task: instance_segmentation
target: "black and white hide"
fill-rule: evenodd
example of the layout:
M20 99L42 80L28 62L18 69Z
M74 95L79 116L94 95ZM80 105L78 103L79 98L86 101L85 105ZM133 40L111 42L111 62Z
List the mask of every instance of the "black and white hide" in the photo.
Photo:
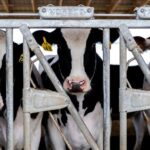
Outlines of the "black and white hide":
M96 141L99 145L101 150L103 149L103 114L102 103L103 99L102 74L102 67L103 63L99 56L97 55L95 46L97 42L102 42L102 30L96 29L57 29L51 33L44 31L37 31L33 34L37 42L42 45L43 41L43 37L45 37L48 43L57 44L58 48L58 61L52 65L52 68L56 74L61 83L63 87L70 97L76 109ZM58 117L61 129L74 150L86 150L91 148L83 136L80 130L77 126L75 122L70 114L67 109L62 109L59 114ZM66 149L65 145L60 135L49 118L48 125L49 135L51 140L53 149L58 150L62 150ZM56 90L55 89L48 78L45 72L41 74L44 86L44 87L52 90ZM111 34L110 39L112 43L118 38L118 31L115 29L110 32Z
M23 121L23 115L22 100L23 80L23 64L22 60L23 52L23 48L22 44L19 45L15 43L13 43L13 55L14 79L13 78L14 83L12 89L13 87L14 93L14 100L13 104L14 112L14 125L13 123L14 129L14 149L20 150L23 149L24 144ZM0 49L1 47L0 56L0 91L2 99L3 99L4 105L1 111L0 116L0 146L6 149L6 143L7 139L6 134L6 127L7 123L6 110L7 109L6 104L6 58L5 60L6 54L6 36L4 31L0 31ZM39 145L41 136L41 122L43 114L44 113L39 113L37 114L32 114L31 117L31 149L34 150L38 150ZM37 82L34 80L37 86L38 86ZM2 33L3 37L1 39L1 35Z
M98 144L101 150L103 150L103 61L96 52L96 43L104 41L102 37L104 31L97 29L57 29L51 33L44 31L37 31L33 34L37 42L42 45L43 41L43 37L45 37L48 43L57 44L58 48L58 61L53 64L52 67L63 87L70 97L76 109L86 125ZM67 109L62 109L57 115L60 126L63 132L74 150L87 150L91 148L78 128L72 117L69 113ZM115 117L119 115L119 110L118 106L119 100L119 65L110 65L110 93L112 112L112 118L115 119ZM127 72L127 76L132 88L141 89L143 85L143 79L144 77L142 72L138 66L133 66L128 68ZM49 136L51 140L52 144L54 150L62 150L66 149L65 145L60 135L52 122L48 118L47 125L48 123ZM41 74L44 86L44 87L52 90L56 90L48 78L45 72ZM119 37L117 29L110 29L110 42L112 43ZM51 60L48 61L50 64Z

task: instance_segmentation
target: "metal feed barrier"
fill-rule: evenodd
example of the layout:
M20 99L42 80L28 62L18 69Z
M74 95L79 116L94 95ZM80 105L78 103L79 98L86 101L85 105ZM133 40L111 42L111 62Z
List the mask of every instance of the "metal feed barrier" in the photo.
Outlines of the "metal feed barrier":
M109 28L120 28L120 92L119 96L120 102L120 150L127 150L127 112L131 112L139 110L150 109L150 103L148 99L150 95L147 91L127 89L126 84L126 45L135 57L148 81L150 82L149 70L146 64L142 58L138 51L138 47L129 32L128 28L150 28L150 20L114 20L75 18L74 19L68 18L66 19L65 17L61 19L56 17L56 19L40 19L42 20L36 19L0 19L0 28L5 28L6 30L7 51L6 58L7 76L6 74L7 107L7 117L8 121L7 128L7 150L13 150L13 84L13 41L12 36L13 32L13 28L20 28L24 38L24 87L23 94L24 114L25 146L24 145L25 150L30 150L30 114L34 112L46 111L50 110L59 109L67 107L69 111L79 127L88 142L91 146L93 150L97 150L99 149L96 143L74 107L70 99L64 91L60 83L45 59L40 50L29 29L30 28L54 28L58 27L65 28L63 27L80 28L104 28L103 41L103 57L104 61L103 74L104 75L103 82L104 104L104 150L110 150L110 136L111 132L110 123L110 66L109 41ZM59 93L48 91L36 90L31 88L30 85L29 49L28 46L37 56L40 62ZM48 101L51 97L52 101ZM33 99L36 98L36 101Z

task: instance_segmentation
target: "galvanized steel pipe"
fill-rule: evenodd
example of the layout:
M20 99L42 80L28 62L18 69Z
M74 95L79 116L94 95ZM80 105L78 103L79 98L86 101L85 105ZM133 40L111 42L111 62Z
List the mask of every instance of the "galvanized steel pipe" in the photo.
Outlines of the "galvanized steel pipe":
M23 85L24 85L23 89L29 89L30 87L30 58L29 49L25 40L23 42ZM30 113L24 112L24 146L25 150L31 150L31 134L29 133L31 133L30 129L31 131L30 124ZM25 96L24 94L25 94L23 91L23 104L24 104L26 99L25 100ZM27 105L22 105L25 107Z
M124 100L123 96L122 91L126 89L126 64L127 58L126 49L123 37L122 36L121 34L120 36L120 84L119 99L119 103L120 119L120 150L127 150L127 115L126 113L128 112L122 111L122 109L124 104L123 101L124 103L123 99Z
M121 19L117 20L119 19L97 19L79 20L55 20L53 19L49 20L31 19L0 19L0 28L19 28L22 24L26 24L31 28L53 28L58 27L62 28L66 27L73 28L117 28L122 24L127 24L129 28L149 28L150 26L150 20L145 20Z
M110 114L110 47L109 42L110 44L110 38L109 33L110 35L110 30L105 28L103 31L103 49L102 47L103 51L103 87L104 103L104 121L103 125L104 123L103 129L104 127L103 133L104 131L104 145L103 149L106 150L110 150L110 140L111 128L111 124L110 119L111 121Z
M13 86L14 88L13 83L13 37L12 39L13 35L13 31L12 28L10 28L6 30L6 45L7 43L6 48L6 100L7 110L6 108L7 112L7 147L6 145L7 149L8 150L12 150L14 149L14 145L13 138L14 140L13 131L13 111L14 113L13 108Z

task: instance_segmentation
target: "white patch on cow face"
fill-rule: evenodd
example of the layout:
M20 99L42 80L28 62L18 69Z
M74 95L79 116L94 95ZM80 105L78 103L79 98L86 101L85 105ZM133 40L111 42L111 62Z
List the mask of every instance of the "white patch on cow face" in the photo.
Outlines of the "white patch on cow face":
M6 52L6 35L5 31L1 30L0 31L0 69L2 65L2 62L4 55Z
M68 85L68 83L69 81L77 83L81 83L82 92L86 92L90 90L91 89L90 82L90 81L85 71L84 66L84 56L86 45L87 39L89 35L91 29L63 29L61 30L64 38L67 43L69 50L70 48L72 61L71 64L71 70L70 74L66 79L64 82L64 86L65 90L69 91L67 90L70 88Z

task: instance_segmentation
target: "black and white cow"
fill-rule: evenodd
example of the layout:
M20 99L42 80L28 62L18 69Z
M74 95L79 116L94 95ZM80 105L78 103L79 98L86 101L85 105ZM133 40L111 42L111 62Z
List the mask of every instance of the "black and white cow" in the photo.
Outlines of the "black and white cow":
M52 65L52 68L56 74L62 85L70 97L74 105L93 136L98 144L101 150L103 149L103 108L103 61L96 52L96 43L102 42L103 38L102 35L103 31L99 29L68 29L57 29L51 33L44 31L37 31L33 34L37 42L42 45L43 41L43 37L45 37L48 43L57 44L58 48L58 61ZM67 109L63 109L59 115L59 123L72 148L76 150L80 149L84 150L90 149L89 143L88 144L72 118ZM111 100L112 114L118 114L119 90L119 65L110 65L110 80L111 82L110 87L111 91L110 96ZM143 84L143 79L144 77L142 72L138 66L129 67L127 73L128 79L132 87L137 89L141 89ZM53 148L57 150L65 149L65 145L57 130L49 118L48 121L48 128L52 142ZM41 74L45 88L56 90L48 78L45 72ZM113 42L119 37L117 29L110 29L110 41Z
M140 150L142 146L143 139L145 134L146 129L148 129L149 136L150 134L150 110L143 110L145 111L141 111L135 112L135 113L133 117L133 123L135 130L136 138L135 147L134 145L134 150ZM146 39L142 37L138 36L136 37L135 38L136 42L137 42L143 51L148 50L150 47L150 38L146 38ZM146 79L144 79L143 86L143 90L145 90L149 91L150 89L150 85ZM150 65L149 63L149 67L150 69Z
M59 60L51 66L53 69L64 88L70 97L73 103L80 115L86 125L97 142L99 141L100 149L102 150L103 142L103 111L100 102L100 100L102 104L103 95L102 78L102 61L96 53L96 46L95 48L97 42L102 42L102 30L96 29L57 29L51 33L44 31L38 31L33 34L37 42L42 45L43 41L43 37L45 37L47 41L52 44L55 43L58 47L58 54ZM59 122L64 133L67 138L73 149L89 149L90 147L77 126L67 109L62 109L61 113ZM49 118L48 123L48 127L50 135L53 145L53 149L60 150L65 149L65 145L57 130ZM55 89L48 78L45 72L41 74L44 86L49 89L54 90ZM118 31L115 29L111 31L111 37L110 39L113 43L118 37Z
M22 44L19 45L15 43L13 43L13 58L14 76L14 80L13 78L14 83L13 87L12 87L14 91L14 104L13 102L14 108L14 125L13 123L14 129L14 149L20 150L23 149L24 144L23 121L23 116L22 101L23 77L23 64L22 60L23 48ZM0 114L0 146L5 148L6 150L6 144L7 140L6 135L6 126L7 122L6 115L6 108L7 110L6 103L6 61L5 57L6 51L6 36L5 31L0 31L0 46L1 50L0 55L0 91L4 104ZM39 113L37 114L32 114L31 117L31 149L34 150L38 150L39 145L41 137L41 122L43 115L43 113ZM36 84L38 86L37 81Z

